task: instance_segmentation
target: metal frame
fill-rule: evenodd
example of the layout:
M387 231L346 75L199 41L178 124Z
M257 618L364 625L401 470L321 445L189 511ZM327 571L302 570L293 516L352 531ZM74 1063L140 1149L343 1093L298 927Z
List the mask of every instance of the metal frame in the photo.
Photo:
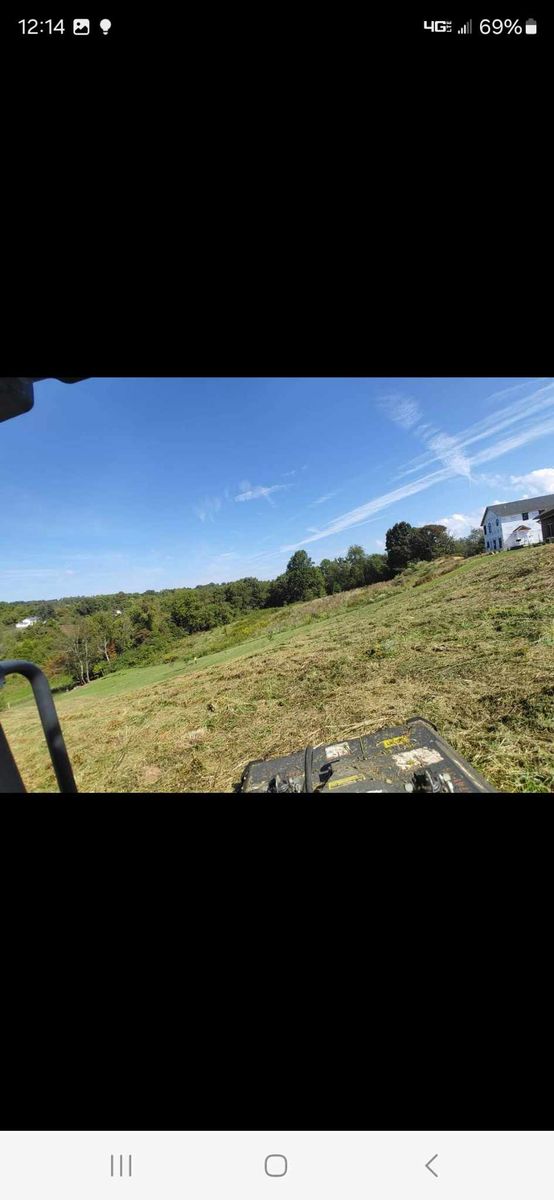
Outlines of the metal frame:
M10 674L21 674L30 681L59 788L62 793L76 793L77 789L71 765L61 730L58 717L48 682L42 671L34 664L25 660L0 660L0 687L4 684L6 676ZM0 767L8 783L12 779L12 787L5 790L25 790L23 783L21 788L17 787L17 776L21 782L16 764L4 734L5 747L0 739L0 755L4 750L4 760L0 762ZM0 791L4 789L0 781ZM8 752L9 757L6 756L6 745Z

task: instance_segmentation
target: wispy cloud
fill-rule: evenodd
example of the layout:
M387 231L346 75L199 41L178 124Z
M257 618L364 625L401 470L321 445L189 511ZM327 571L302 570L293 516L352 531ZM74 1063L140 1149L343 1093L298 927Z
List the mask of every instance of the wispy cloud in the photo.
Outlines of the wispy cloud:
M527 380L492 393L486 398L485 403L514 392L531 386L535 386L537 383L546 382L548 377L538 377L538 378Z
M380 403L382 408L393 421L406 430L410 430L417 424L421 417L420 407L418 401L414 398L401 393L392 393L385 396L380 397Z
M297 474L296 470L292 470L283 473L283 477L291 477Z
M24 579L29 578L47 578L64 574L69 575L76 574L71 570L62 570L55 568L13 567L15 568L8 568L0 569L0 578L11 579L15 577Z
M458 439L440 430L431 423L423 421L419 402L412 397L398 392L381 398L380 405L390 419L407 431L411 431L416 438L424 442L435 456L434 461L440 461L454 472L471 479L469 463L459 446ZM414 461L422 466L425 460L425 454ZM400 477L413 472L400 472ZM428 461L433 461L432 457L428 454ZM414 471L421 468L417 466Z
M542 418L534 425L530 425L517 431L512 435L497 442L476 454L471 461L474 464L492 460L521 446L554 432L554 416L549 420Z
M206 498L197 504L193 506L195 514L203 523L207 520L213 521L216 513L221 509L221 499L218 496Z
M241 502L254 500L261 498L269 498L271 494L279 490L285 489L288 485L273 485L268 487L264 486L257 486L253 487L249 486L247 490L243 491L235 497L235 501Z
M250 563L265 560L273 560L280 557L283 552L282 549L272 549L255 553L255 554L246 556L243 560L246 563Z
M474 481L480 484L484 483L490 488L496 488L505 486L510 478L502 473L491 473L481 472L473 476Z
M321 504L331 499L338 494L338 491L334 491L334 492L326 494L318 498L312 502L309 506L310 507Z
M537 388L531 395L518 399L483 418L455 435L449 445L450 452L460 452L480 441L493 439L491 447L472 458L472 463L486 461L498 456L496 450L499 445L506 447L498 452L505 453L540 435L535 432L545 427L545 415L554 404L554 382L549 382L543 387ZM433 445L434 436L428 440L424 437L430 449L413 459L411 465L399 473L399 479L429 467L433 462L442 461L442 456ZM512 438L504 443L498 443L499 434L515 425L517 429ZM539 420L535 425L532 421L539 416ZM439 451L443 448L439 442Z
M429 446L436 454L437 458L456 473L471 479L471 470L469 460L464 454L456 438L444 433L439 433L427 439Z

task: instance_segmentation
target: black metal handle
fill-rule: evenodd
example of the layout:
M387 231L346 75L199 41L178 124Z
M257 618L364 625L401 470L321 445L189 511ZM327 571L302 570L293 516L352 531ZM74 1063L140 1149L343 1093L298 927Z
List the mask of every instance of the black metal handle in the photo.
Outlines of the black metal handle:
M60 790L64 793L76 793L77 789L48 681L42 671L33 663L23 660L0 660L0 684L6 675L16 673L23 675L31 682L45 737Z

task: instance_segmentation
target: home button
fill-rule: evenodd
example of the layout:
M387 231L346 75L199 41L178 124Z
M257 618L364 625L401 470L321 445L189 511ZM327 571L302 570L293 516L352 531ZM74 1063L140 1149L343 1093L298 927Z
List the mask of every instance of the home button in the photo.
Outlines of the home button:
M265 1170L266 1174L272 1177L282 1177L287 1173L288 1165L287 1159L284 1155L276 1154L266 1156L265 1163Z

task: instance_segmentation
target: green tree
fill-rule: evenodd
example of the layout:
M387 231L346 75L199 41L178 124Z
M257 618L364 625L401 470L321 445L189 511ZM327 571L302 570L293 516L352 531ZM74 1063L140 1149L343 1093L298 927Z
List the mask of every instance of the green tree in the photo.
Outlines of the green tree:
M270 582L267 604L271 608L284 606L288 604L288 576L284 573Z
M46 601L38 604L33 615L37 616L42 621L46 621L56 616L56 607L54 603Z
M6 659L18 657L15 649L17 640L16 628L12 625L0 627L0 659Z
M112 657L115 657L115 648L114 637L115 625L118 618L106 609L102 609L90 617L89 623L94 643L95 654L103 658L109 663Z
M325 589L327 594L333 594L334 590L339 591L340 589L337 578L337 573L335 561L325 558L320 562L319 567L324 579Z
M97 611L101 604L100 598L96 596L86 596L84 597L78 597L74 604L74 609L77 614L83 616L89 615Z
M63 661L68 672L74 681L81 684L91 682L90 674L95 654L95 642L94 633L87 618L81 618L70 631L63 635L62 644Z
M364 566L364 580L365 584L371 584L384 581L390 577L390 573L386 556L383 554L374 553L366 556Z
M355 544L349 547L346 555L346 559L349 569L349 587L354 588L363 586L365 582L365 567L367 556L365 551L361 545Z
M222 586L219 598L231 605L236 612L244 612L254 609L263 607L267 599L269 588L269 581L260 581L253 577L246 577L242 579L230 582Z
M412 530L409 541L410 549L410 559L429 561L447 555L455 553L455 546L454 539L449 535L445 526L434 524L429 524Z
M325 594L325 582L322 573L304 550L298 550L292 556L287 565L285 575L286 579L285 583L287 602L294 602L312 599Z
M183 590L174 600L171 606L171 620L177 628L183 629L188 633L206 630L228 623L234 615L232 607L222 599L203 599L202 594L195 594L196 589L192 590Z
M131 646L132 634L132 629L130 617L127 611L124 610L119 614L114 613L113 624L113 641L115 648L117 654L122 654Z
M484 540L483 527L472 529L465 539L466 550L465 551L465 556L470 557L483 552L484 550Z
M413 527L408 522L400 521L386 531L386 546L388 563L391 573L397 573L406 567L412 556L411 552L410 539Z
M156 595L142 596L129 610L129 616L131 628L131 645L138 646L154 637L169 633L169 616L162 607L159 599Z

